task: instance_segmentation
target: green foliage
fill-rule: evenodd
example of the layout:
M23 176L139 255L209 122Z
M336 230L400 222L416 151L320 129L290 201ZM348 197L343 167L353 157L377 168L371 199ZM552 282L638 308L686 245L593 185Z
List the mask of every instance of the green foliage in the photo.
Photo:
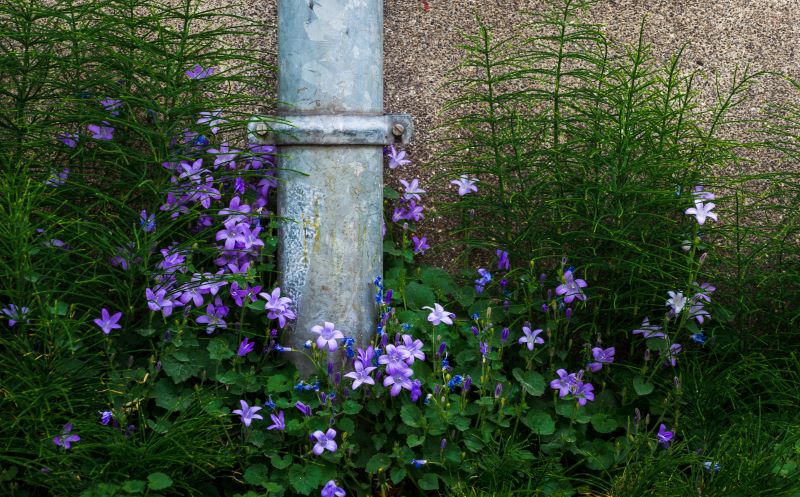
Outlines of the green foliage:
M353 388L353 345L329 355L316 348L279 353L280 327L258 301L231 308L227 329L213 330L198 321L204 310L187 305L170 315L150 312L144 290L173 276L179 286L213 265L219 251L197 225L207 211L194 206L180 213L156 210L174 185L161 163L216 159L210 146L244 144L243 123L264 80L252 54L215 42L255 31L238 18L187 0L174 5L152 0L12 1L0 5L0 300L30 309L14 328L4 315L0 337L0 441L0 489L4 494L103 497L314 495L331 479L352 495L621 495L796 495L800 444L795 411L800 362L788 349L796 341L797 295L797 188L790 175L742 176L725 182L718 167L739 160L740 143L719 138L755 75L740 71L709 113L697 107L693 73L683 72L678 52L664 69L656 66L642 37L634 47L612 46L599 27L581 20L588 2L563 0L506 40L495 40L488 25L464 40L465 59L452 78L463 94L449 104L451 141L441 159L451 175L479 176L479 194L465 196L450 209L459 219L458 240L480 258L486 248L510 251L512 267L476 290L473 269L454 276L441 269L416 265L407 230L388 226L384 287L378 291L382 333L371 344L385 354L394 340L421 340L410 383L392 396L389 369L374 359L382 376ZM249 271L225 275L225 299L233 285L272 288L276 224L262 217L263 254ZM667 290L702 296L694 281L720 281L722 298L712 298L710 325L684 311L662 318ZM685 212L699 183L718 193L721 213L735 211L734 221L721 229L709 223L701 231ZM797 108L782 109L766 144L796 160ZM192 133L209 133L198 113L224 109L227 121L205 149ZM587 297L568 301L557 291L572 263L575 277L588 280ZM186 257L185 275L160 272L158 250L168 247ZM123 312L122 329L104 335L93 322L102 307ZM748 214L769 205L785 222L778 227L747 223ZM305 354L319 373L300 380L285 354ZM588 367L594 346L616 346L615 363ZM645 315L665 334L665 339L630 337ZM336 429L336 449L314 454L315 432ZM431 325L426 308L438 303L454 315L454 324ZM562 370L595 390L557 392ZM92 139L86 128L106 120L115 129L114 140ZM261 409L247 425L233 412L242 402ZM69 450L56 444L69 423L80 438ZM195 65L219 68L213 77L189 78L184 73ZM156 212L156 230L142 229L139 211ZM783 179L748 204L757 182ZM74 148L59 141L57 133L80 133ZM259 344L254 352L238 352L243 337ZM119 113L110 113L100 99L119 99ZM703 330L711 336L704 346L688 339ZM227 196L235 177L220 172ZM658 443L662 423L675 437ZM112 412L109 425L100 424L99 411ZM399 194L387 188L386 199L399 201ZM766 330L753 326L768 314Z

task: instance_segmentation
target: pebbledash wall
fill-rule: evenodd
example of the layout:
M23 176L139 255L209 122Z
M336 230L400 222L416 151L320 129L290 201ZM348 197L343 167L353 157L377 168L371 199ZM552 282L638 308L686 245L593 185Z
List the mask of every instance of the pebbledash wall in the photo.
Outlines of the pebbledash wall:
M705 77L698 84L705 105L713 105L715 76L724 87L730 81L736 66L768 71L800 79L800 0L598 0L590 11L590 20L606 25L608 34L615 42L632 43L636 41L642 19L646 19L645 35L657 60L664 62L685 43L684 68L701 70ZM476 29L475 15L479 16L501 36L513 26L531 18L528 12L541 10L546 2L537 0L427 0L431 8L426 13L418 0L384 0L385 31L385 112L402 112L411 114L415 121L413 142L407 149L414 164L393 171L385 170L386 182L395 185L401 179L420 178L421 187L430 193L429 198L444 200L455 197L455 191L448 185L429 184L428 178L439 169L432 160L437 150L437 126L444 121L440 111L444 102L453 96L453 90L442 87L447 71L457 63L461 55L458 46L462 33L474 33ZM763 79L750 93L749 105L743 109L744 117L757 117L766 104L800 103L800 94L777 75ZM264 34L260 42L265 53L276 52L274 28L276 16L276 0L246 0L237 13L251 19L265 20ZM447 236L447 222L429 211L421 227L432 246ZM783 167L769 157L761 157L752 167L766 170ZM446 263L449 255L433 250L431 262ZM228 5L228 0L205 0L209 7ZM747 132L742 128L730 131L735 134Z

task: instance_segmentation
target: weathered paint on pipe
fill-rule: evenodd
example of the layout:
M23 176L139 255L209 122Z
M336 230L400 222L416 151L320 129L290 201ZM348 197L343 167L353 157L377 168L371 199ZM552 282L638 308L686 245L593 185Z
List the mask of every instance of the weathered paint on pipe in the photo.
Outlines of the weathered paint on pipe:
M283 181L278 198L278 214L287 219L282 225L279 252L282 288L296 303L297 319L284 340L289 347L300 348L306 340L316 338L310 327L330 321L347 336L353 336L360 345L365 343L374 335L376 320L372 281L382 273L382 147L378 145L284 145L280 147L279 176ZM383 114L383 0L278 0L279 115L338 114L376 116ZM302 373L308 374L311 368L298 353L294 358Z

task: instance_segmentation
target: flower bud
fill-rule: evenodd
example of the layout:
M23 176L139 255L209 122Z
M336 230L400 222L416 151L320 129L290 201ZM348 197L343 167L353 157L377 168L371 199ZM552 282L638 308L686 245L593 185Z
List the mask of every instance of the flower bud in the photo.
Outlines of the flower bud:
M570 308L568 307L565 311L565 315L567 320L571 320L572 315L573 313L572 308Z
M466 393L467 392L468 392L472 384L471 376L467 376L464 381L462 388L462 391Z
M495 386L494 396L495 398L499 398L502 392L502 383L497 383L496 388Z
M442 438L440 444L440 450L442 450L442 451L446 448L447 444L447 440L444 438Z
M505 342L508 339L510 331L507 327L503 329L501 333L501 341Z

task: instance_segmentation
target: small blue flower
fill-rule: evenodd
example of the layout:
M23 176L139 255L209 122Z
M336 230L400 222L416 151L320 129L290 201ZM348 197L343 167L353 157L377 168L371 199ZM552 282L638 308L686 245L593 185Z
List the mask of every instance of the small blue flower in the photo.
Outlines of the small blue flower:
M199 146L205 146L209 144L209 143L208 139L203 135L201 135L196 139L195 144Z
M269 409L272 410L274 410L276 406L271 397L271 395L269 395L268 400L264 405Z
M448 387L449 387L451 392L454 392L456 386L461 386L463 383L463 377L460 375L454 375L448 383Z
M411 325L407 323L403 323L402 325L402 329L405 331L408 331L411 327Z
M307 340L304 344L304 349L311 349L313 345L311 340Z
M698 333L696 333L691 335L691 339L696 343L700 344L701 345L705 345L707 338L702 331Z
M423 465L427 464L427 460L421 459L412 459L409 464L412 464L418 469L422 467Z
M480 317L480 314L476 312L471 315L471 317L472 319L477 321Z

